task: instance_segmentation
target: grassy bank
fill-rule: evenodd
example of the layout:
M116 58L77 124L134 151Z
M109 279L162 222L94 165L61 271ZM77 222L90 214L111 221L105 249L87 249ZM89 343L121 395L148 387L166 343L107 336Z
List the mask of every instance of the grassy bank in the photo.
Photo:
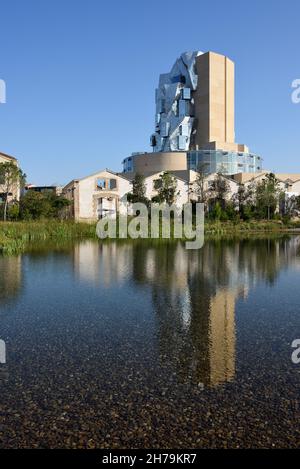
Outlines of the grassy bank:
M0 222L0 254L5 254L9 255L18 253L24 251L28 246L45 241L64 242L69 240L92 239L97 239L96 236L95 224L79 223L64 221L38 221L36 222L10 222L6 223ZM272 221L228 222L215 222L207 221L205 224L205 232L208 238L227 236L252 236L265 233L279 234L293 231L298 229L300 233L300 224L292 223L285 225L281 222L277 221Z
M285 224L279 220L268 221L262 220L261 221L255 220L246 222L242 221L235 222L231 221L222 222L220 221L205 221L205 232L208 234L222 234L239 233L244 234L248 233L253 234L258 233L269 232L273 233L288 232L295 230L300 230L300 222L289 222Z
M0 222L0 253L5 254L12 254L24 251L29 244L33 242L38 242L54 240L55 241L63 241L70 240L96 238L95 225L83 223L66 222L66 221L40 221L36 222L7 222L9 223Z

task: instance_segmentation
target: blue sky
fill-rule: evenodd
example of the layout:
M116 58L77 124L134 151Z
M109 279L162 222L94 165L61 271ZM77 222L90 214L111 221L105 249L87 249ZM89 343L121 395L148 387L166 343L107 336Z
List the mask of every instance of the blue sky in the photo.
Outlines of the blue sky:
M263 156L265 169L300 173L299 143L300 105L291 103L292 81L300 77L299 42L300 0L259 0L169 1L117 0L113 1L93 0L0 0L1 33L0 77L7 84L7 103L0 106L0 150L18 157L29 181L38 184L64 183L106 167L121 171L121 160L134 151L150 151L149 138L154 126L154 92L160 73L168 72L176 58L185 50L215 51L228 56L236 62L236 140L249 146L251 150Z

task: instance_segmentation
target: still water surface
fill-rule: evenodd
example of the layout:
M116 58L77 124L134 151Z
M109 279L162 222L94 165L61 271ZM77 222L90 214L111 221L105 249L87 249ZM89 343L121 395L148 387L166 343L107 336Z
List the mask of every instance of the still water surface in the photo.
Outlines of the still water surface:
M101 244L89 241L69 246L51 246L33 250L21 256L0 258L0 339L5 340L7 348L7 363L0 366L0 446L16 448L54 447L71 448L144 448L297 447L300 442L299 410L300 384L300 365L293 365L291 343L300 336L300 236L290 238L208 242L200 252L185 250L184 244L154 245L138 242Z

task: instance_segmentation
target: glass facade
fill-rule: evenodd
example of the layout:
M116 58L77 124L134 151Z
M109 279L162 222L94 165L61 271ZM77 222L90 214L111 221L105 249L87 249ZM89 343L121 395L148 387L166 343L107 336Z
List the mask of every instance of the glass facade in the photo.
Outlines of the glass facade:
M262 169L262 160L260 156L250 153L246 153L218 150L199 150L197 151L191 151L187 153L187 165L189 170L200 170L207 174L213 174L211 173L221 172L228 175L240 173L256 173Z
M134 171L133 170L133 164L132 157L128 157L123 160L123 172L125 173Z
M212 174L217 172L221 172L224 174L231 175L239 173L256 173L262 170L262 158L256 154L240 152L217 150L198 150L196 151L191 151L187 152L187 169L197 171L201 170L206 174ZM123 173L134 172L133 163L133 156L123 159ZM152 154L148 153L149 160ZM181 138L186 138L183 136L178 136ZM175 162L177 158L174 154ZM139 156L139 154L134 156Z

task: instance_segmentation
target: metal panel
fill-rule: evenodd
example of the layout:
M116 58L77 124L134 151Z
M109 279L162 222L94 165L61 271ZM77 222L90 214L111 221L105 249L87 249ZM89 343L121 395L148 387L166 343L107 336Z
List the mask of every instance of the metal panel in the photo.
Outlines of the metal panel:
M182 93L182 98L185 100L190 100L191 98L191 89L189 88L183 88Z
M153 147L154 151L165 151L188 150L189 148L194 119L190 115L192 111L191 105L192 99L192 91L196 89L198 81L195 64L196 57L203 53L196 51L194 52L185 52L177 59L170 72L160 75L159 84L155 94L156 105L155 133L151 138L151 143ZM182 134L182 124L184 120L184 139L177 138Z
M179 150L186 150L187 138L186 136L179 135L178 138L178 144Z
M169 122L163 122L161 125L160 131L161 137L168 137L169 134L170 124Z

